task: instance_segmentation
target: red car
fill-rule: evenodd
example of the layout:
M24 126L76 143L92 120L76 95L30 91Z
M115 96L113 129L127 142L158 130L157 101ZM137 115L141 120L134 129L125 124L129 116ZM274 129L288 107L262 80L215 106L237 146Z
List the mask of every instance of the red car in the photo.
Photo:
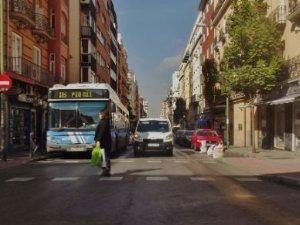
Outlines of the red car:
M206 141L206 145L209 146L213 144L218 144L223 142L222 140L222 136L218 134L215 130L209 129L200 129L195 131L192 137L192 143L191 145L194 150L199 151L201 147L201 141Z

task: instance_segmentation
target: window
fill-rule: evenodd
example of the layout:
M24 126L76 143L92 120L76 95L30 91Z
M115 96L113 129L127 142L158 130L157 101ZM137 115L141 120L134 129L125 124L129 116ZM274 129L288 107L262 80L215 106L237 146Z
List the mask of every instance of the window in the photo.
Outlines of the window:
M54 9L52 9L50 15L50 28L54 30L55 28L55 13Z
M62 14L61 23L61 34L62 42L63 40L66 44L67 40L67 20L65 16L63 15Z
M12 57L11 61L12 65L12 69L17 72L21 73L22 65L22 38L18 35L16 33L12 33Z
M89 40L87 39L82 39L82 47L81 45L82 49L82 53L89 53Z
M89 76L89 68L87 67L82 67L82 76L81 81L84 82L88 82Z
M62 58L61 67L61 77L64 81L66 78L66 59Z
M50 53L49 60L49 65L50 71L53 75L55 72L55 53Z
M33 61L35 65L41 66L41 50L37 47L34 46L33 49Z

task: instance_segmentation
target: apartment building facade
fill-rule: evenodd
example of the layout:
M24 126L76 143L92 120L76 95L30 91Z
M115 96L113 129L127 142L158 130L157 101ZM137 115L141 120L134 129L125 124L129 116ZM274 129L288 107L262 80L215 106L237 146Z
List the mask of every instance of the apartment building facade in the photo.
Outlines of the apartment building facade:
M70 20L69 35L73 37L70 42L70 53L71 57L70 62L70 76L69 81L73 83L80 82L102 82L110 84L113 89L117 92L118 70L118 47L117 34L118 27L117 22L117 18L113 3L111 0L81 0L79 1L70 1L70 17L76 19Z
M61 51L57 46L61 44L61 35L63 32L61 26L57 25L62 23L60 15L65 14L64 24L67 26L68 22L68 0L58 1L56 3L45 0L11 0L5 2L4 13L4 46L5 70L12 80L13 84L12 88L3 96L3 108L2 119L5 125L5 147L11 151L21 149L28 149L29 145L30 133L36 137L38 142L45 140L44 136L47 126L47 104L48 88L54 84L60 82L60 78L66 74L60 69L61 62L56 65L57 71L54 65L56 62L52 60L51 56L55 55L59 62L62 56L66 57L64 70L68 70L67 56L68 54L68 44L66 41L64 49L65 53Z

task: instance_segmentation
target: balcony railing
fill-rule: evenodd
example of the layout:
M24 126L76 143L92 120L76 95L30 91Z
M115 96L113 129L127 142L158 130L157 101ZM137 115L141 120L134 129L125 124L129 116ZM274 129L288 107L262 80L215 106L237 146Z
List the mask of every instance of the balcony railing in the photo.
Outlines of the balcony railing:
M50 27L50 25L49 18L48 18L44 15L36 13L35 16L35 27L33 31L33 32L35 35L39 40L39 41L44 42L55 37L54 29Z
M11 57L10 59L9 57L8 67L8 71L13 72L17 74L31 79L39 84L43 85L44 86L49 87L53 86L56 81L56 76L49 71L49 70L45 69L40 66L33 63L32 62L21 57Z
M27 0L10 0L10 17L16 20L18 27L25 28L29 28L34 27L35 23L35 18L34 5Z
M93 44L97 43L96 42L96 34L94 30L93 30L91 26L81 26L81 36L85 38L90 38Z
M295 21L300 20L300 0L289 0L289 14L288 19L292 21Z
M275 10L271 12L270 17L271 20L275 23L280 26L286 24L287 14L287 7L285 5L282 5L278 6Z
M290 79L291 78L293 78L300 77L300 55L297 56L292 58L287 61L287 66Z

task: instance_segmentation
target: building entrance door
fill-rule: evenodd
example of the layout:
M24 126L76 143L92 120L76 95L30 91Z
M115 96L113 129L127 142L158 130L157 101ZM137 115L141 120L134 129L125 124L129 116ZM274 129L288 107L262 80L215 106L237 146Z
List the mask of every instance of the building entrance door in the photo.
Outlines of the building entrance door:
M285 137L284 139L285 133L285 114L284 105L279 105L275 107L275 135L274 146L279 149L284 149L285 144L284 146Z

